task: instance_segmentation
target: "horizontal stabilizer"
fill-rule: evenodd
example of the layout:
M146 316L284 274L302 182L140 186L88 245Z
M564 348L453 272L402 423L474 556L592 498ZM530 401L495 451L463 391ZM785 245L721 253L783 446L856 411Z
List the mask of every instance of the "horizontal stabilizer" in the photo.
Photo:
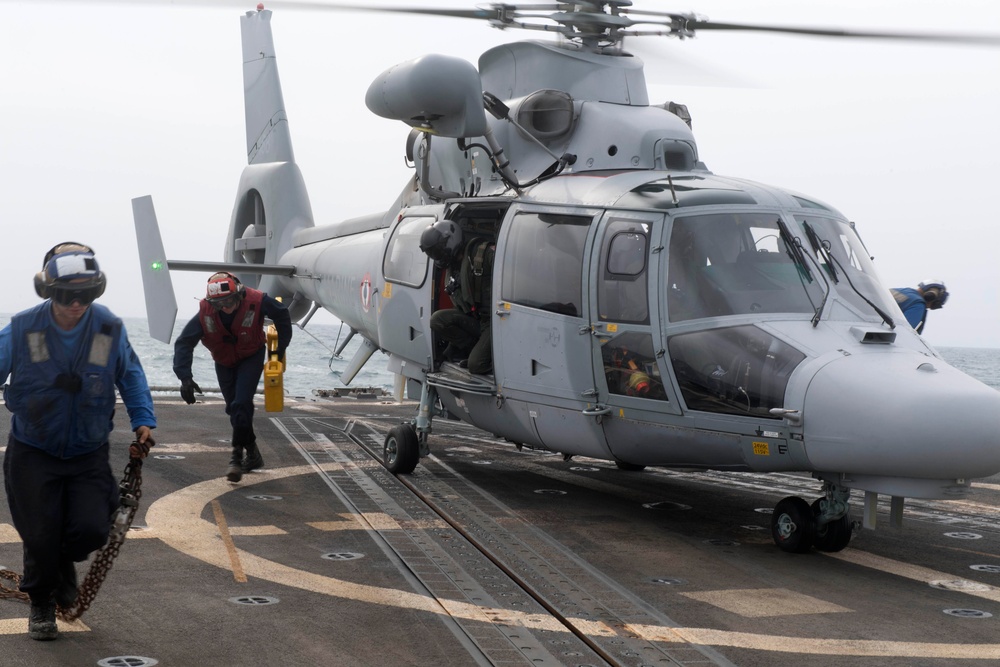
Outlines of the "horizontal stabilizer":
M166 343L170 342L177 312L177 305L151 196L147 196L132 199L133 212L140 262L140 273L143 283L149 333L152 338Z
M185 260L168 260L168 268L172 270L206 272L215 272L226 271L234 274L239 273L263 275L293 276L296 272L296 267L291 265L252 265L244 263L237 263Z

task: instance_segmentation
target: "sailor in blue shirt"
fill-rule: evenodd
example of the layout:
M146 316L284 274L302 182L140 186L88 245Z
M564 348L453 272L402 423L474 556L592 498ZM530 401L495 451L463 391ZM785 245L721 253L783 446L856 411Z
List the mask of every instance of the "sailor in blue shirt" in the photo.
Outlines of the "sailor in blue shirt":
M77 596L76 562L81 562L107 542L119 494L109 461L109 435L113 427L117 389L128 412L139 455L144 457L152 443L151 431L156 425L152 400L143 368L128 340L123 323L105 307L92 302L104 292L106 281L89 246L67 241L54 247L45 257L42 271L35 276L35 289L45 302L15 315L0 333L0 377L10 379L4 390L5 405L12 413L8 444L4 460L5 488L13 522L23 542L24 574L19 588L30 596L29 637L40 640L56 639L55 607L70 608Z
M940 309L947 301L949 293L942 281L929 281L920 283L916 289L910 288L894 288L890 291L908 322L918 333L922 333L925 323L928 310Z

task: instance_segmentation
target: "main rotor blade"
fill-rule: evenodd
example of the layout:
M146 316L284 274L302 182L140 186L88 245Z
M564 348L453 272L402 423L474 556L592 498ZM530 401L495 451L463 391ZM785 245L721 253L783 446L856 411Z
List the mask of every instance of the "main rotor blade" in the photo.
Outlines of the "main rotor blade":
M446 17L481 19L487 19L500 18L500 11L496 9L471 9L467 10L455 9L387 7L366 5L335 4L324 2L315 2L288 0L274 0L270 2L263 2L264 8L285 8L319 10L373 12L415 14Z
M978 34L887 32L877 31L815 28L716 22L689 17L685 23L685 27L695 31L706 30L750 31L842 38L879 39L906 41L933 42L973 45L1000 46L1000 35Z

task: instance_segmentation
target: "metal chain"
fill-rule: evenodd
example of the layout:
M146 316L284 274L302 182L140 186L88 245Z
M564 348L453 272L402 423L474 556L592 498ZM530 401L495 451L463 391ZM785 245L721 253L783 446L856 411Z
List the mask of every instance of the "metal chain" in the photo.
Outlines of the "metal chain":
M72 621L78 618L89 608L112 566L114 560L118 555L138 508L141 492L142 479L141 475L142 459L138 457L131 457L125 468L123 478L119 485L120 495L120 506L115 514L108 541L95 555L88 573L79 588L77 598L69 608L57 607L57 615L65 621Z
M28 594L21 592L18 588L22 577L11 570L3 569L0 572L0 578L6 579L13 582L15 588L11 589L0 583L0 599L18 599L26 602L30 601Z
M120 497L120 505L114 516L108 542L96 552L90 568L78 590L77 598L70 608L57 607L57 616L64 621L72 621L80 617L90 606L110 570L136 514L141 496L141 476L142 458L131 456L124 470L124 476L119 485ZM15 599L30 602L29 595L17 589L22 577L11 570L0 570L0 578L14 582L14 589L9 589L0 582L0 599Z

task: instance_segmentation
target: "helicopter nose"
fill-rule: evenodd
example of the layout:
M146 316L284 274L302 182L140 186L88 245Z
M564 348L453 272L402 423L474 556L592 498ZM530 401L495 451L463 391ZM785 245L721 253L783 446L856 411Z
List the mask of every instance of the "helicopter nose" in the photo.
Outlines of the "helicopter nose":
M803 406L803 434L808 457L816 470L923 479L965 479L987 477L1000 471L1000 393L940 360L909 351L847 355L822 367L809 384Z

